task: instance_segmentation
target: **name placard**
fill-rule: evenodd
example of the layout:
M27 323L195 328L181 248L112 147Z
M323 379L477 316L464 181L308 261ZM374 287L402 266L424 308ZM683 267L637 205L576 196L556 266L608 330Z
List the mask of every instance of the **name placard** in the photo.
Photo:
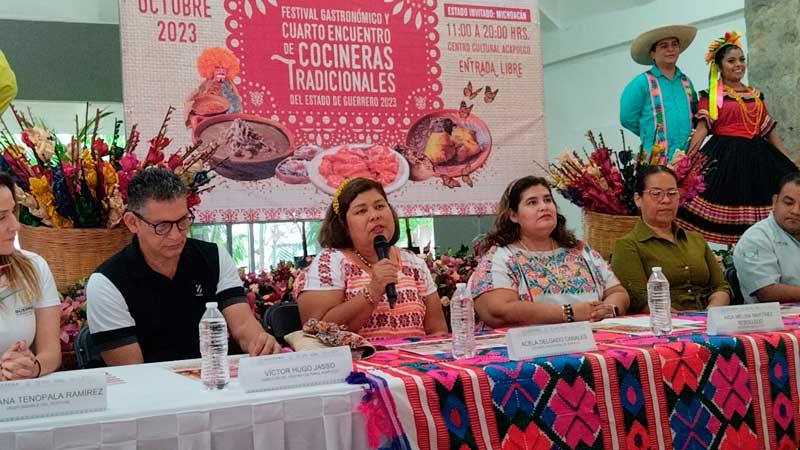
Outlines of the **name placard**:
M717 335L782 330L784 326L779 304L775 302L768 303L748 304L741 305L712 307L708 309L707 326L707 335Z
M56 373L43 378L27 380L0 382L0 421L11 421L50 416L74 414L106 410L107 404L106 375L102 372L88 374L84 373Z
M518 360L569 353L589 351L598 349L589 322L574 322L561 324L531 326L511 329L507 330L506 339L509 359Z
M339 383L343 382L352 370L352 356L348 345L330 348L244 358L240 359L238 376L242 387L247 392L262 391L316 385Z

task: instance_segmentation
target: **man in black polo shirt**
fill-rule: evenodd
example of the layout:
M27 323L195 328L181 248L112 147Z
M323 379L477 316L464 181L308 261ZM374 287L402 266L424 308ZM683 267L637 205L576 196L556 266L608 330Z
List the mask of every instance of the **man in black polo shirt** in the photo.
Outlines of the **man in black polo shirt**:
M104 262L90 277L86 288L88 321L93 340L108 366L196 358L200 357L198 324L205 311L205 302L216 301L227 322L230 334L251 356L280 352L280 347L253 316L248 305L237 269L227 252L215 244L187 238L186 231L193 222L193 216L187 207L185 186L178 176L165 168L152 168L138 171L128 184L128 208L123 217L124 222L135 236L131 244Z

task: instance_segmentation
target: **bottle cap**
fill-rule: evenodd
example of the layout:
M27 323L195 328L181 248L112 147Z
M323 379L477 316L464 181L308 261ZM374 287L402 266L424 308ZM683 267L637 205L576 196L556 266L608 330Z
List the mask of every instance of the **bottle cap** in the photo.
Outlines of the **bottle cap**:
M207 302L205 305L207 309L212 308L218 308L218 303L216 302Z
M652 266L652 271L655 272L661 272L662 270L663 269L659 266L654 266L653 268Z

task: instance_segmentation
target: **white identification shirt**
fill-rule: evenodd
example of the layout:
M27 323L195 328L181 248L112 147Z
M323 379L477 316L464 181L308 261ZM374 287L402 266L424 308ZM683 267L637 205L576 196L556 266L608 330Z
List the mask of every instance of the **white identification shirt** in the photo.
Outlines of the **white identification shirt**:
M0 352L5 352L16 340L23 340L30 346L34 340L36 328L35 309L59 305L60 299L53 276L46 262L41 256L28 251L22 250L23 255L31 259L38 274L41 297L25 304L16 293L0 301ZM13 290L13 286L0 291L0 297L4 297Z

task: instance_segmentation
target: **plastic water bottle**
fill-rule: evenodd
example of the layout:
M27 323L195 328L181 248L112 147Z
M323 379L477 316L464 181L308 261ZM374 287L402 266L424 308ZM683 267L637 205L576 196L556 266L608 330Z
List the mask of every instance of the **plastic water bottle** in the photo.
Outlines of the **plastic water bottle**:
M207 309L202 317L199 326L200 351L202 360L201 371L201 381L208 390L222 389L226 386L229 380L228 349L228 333L225 318L219 310L217 302L209 302L205 304Z
M663 335L671 333L672 329L670 288L669 283L666 277L663 273L661 267L652 267L652 273L647 284L647 294L650 313L650 324L652 332L657 335Z
M474 310L473 300L465 283L458 283L450 303L450 315L452 332L453 356L458 359L466 358L470 358L474 356L476 347L474 329L475 329Z

